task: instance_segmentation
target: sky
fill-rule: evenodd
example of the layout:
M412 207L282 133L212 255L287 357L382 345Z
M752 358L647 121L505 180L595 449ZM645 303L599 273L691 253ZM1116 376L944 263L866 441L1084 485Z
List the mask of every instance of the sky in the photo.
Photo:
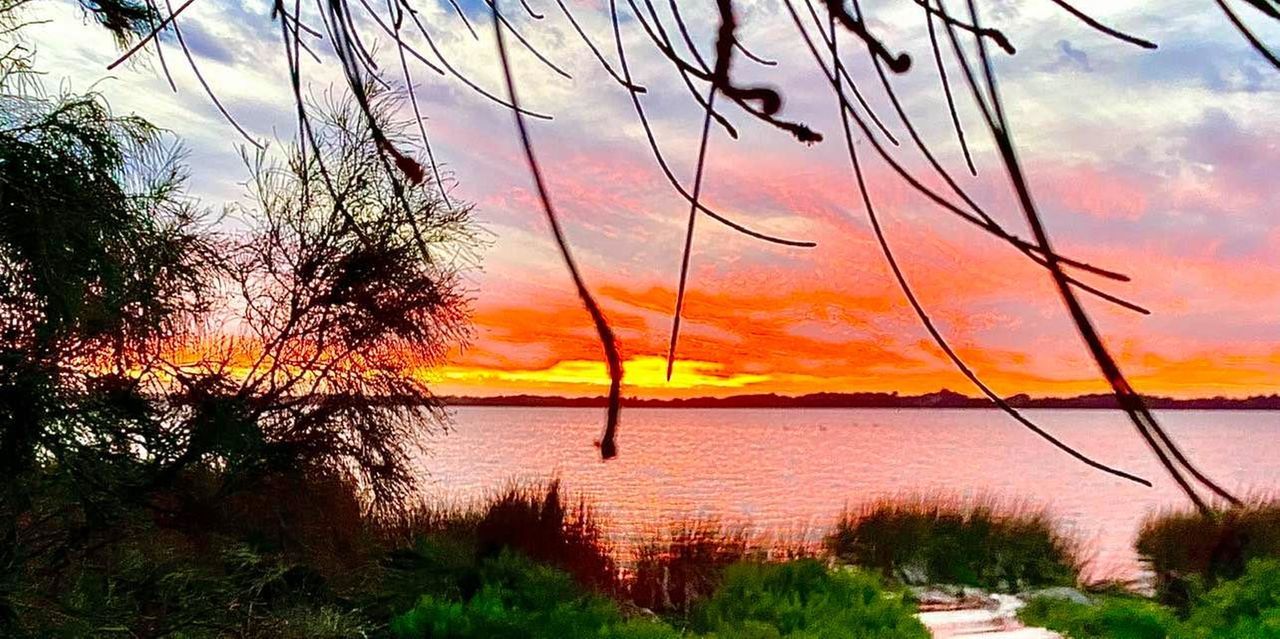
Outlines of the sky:
M647 397L814 392L975 390L933 344L892 277L865 216L844 147L834 99L780 0L737 0L741 41L777 67L735 57L734 76L740 84L770 84L784 96L782 117L805 122L827 138L808 146L728 105L723 111L741 133L736 140L713 127L701 194L706 205L764 233L818 242L814 249L777 246L743 236L704 216L697 219L676 373L665 380L665 358L689 208L656 164L628 93L613 82L551 0L528 0L540 21L506 0L502 5L519 31L573 77L562 78L511 42L521 100L554 120L530 120L532 138L582 272L617 332L628 374L624 394ZM1131 282L1088 281L1151 310L1144 316L1086 296L1085 305L1139 392L1183 397L1280 393L1280 115L1280 76L1234 31L1212 2L1173 0L1152 11L1146 1L1082 0L1077 6L1114 27L1159 43L1153 52L1102 36L1045 0L982 2L985 24L1005 30L1018 52L995 59L1011 129L1039 208L1060 253L1125 273ZM473 298L473 336L428 376L437 394L602 394L609 383L593 326L578 301L536 198L509 111L415 61L414 82L435 156L444 165L453 198L473 204L489 242L465 277ZM921 302L961 357L1000 394L1065 395L1106 389L1044 269L912 192L860 137L857 144L886 233ZM136 112L172 132L186 147L192 170L191 193L210 206L245 200L244 140L223 120L176 47L166 53L178 90L171 92L154 55L106 71L120 51L104 31L88 21L74 2L34 4L26 34L48 86L101 92L118 112ZM261 0L195 0L179 21L195 62L228 110L255 136L277 149L293 135L293 103L270 4ZM914 125L963 188L1015 234L1031 237L965 85L954 84L978 174L969 176L947 112L919 5L885 0L866 5L869 27L892 49L910 52L916 64L893 82ZM691 185L703 114L669 62L656 53L633 18L621 24L631 66L663 152L680 182ZM480 86L504 94L489 18L478 0L460 3L480 35L473 40L447 2L411 0L451 64ZM929 186L943 187L906 135L865 55L850 55L850 73L901 145L890 153ZM564 0L611 64L617 64L606 6L599 0ZM682 11L704 56L711 57L715 25L712 2L685 2ZM307 67L310 91L341 90L336 60L315 42L323 63ZM1267 42L1280 42L1280 32L1241 3L1240 11ZM376 23L356 17L370 43L379 40ZM840 46L851 52L861 45L845 34ZM384 68L395 70L395 55L382 55Z

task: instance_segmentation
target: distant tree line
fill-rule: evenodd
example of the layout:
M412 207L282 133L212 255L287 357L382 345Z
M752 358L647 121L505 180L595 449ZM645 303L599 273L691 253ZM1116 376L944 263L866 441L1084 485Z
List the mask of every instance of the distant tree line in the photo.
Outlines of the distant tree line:
M991 409L990 400L969 396L945 389L937 392L914 395L906 395L895 392L822 392L792 396L773 393L736 395L720 397L658 398L623 398L623 406L637 408L941 408ZM573 397L534 395L481 396L440 396L441 403L454 406L516 406L603 407L609 402L607 397ZM1154 396L1146 398L1150 407L1160 409L1249 410L1280 410L1280 395L1261 395L1245 398L1216 397L1184 399ZM1069 409L1118 409L1119 405L1113 394L1091 394L1063 397L1031 397L1025 393L1004 398L1009 405L1020 408Z

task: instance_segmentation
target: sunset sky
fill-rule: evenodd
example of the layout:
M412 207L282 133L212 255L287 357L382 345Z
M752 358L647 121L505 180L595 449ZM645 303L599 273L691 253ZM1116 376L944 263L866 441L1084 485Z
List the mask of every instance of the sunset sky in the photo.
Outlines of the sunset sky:
M532 122L532 135L577 257L617 332L628 367L626 394L653 397L830 391L975 392L933 345L893 281L865 218L844 150L835 103L780 0L738 0L743 39L753 51L780 62L767 69L738 56L734 77L778 86L786 100L782 114L826 133L827 140L810 148L726 106L741 135L738 141L713 128L703 193L708 204L763 232L819 242L813 249L778 247L744 237L703 216L698 221L676 376L665 381L666 352L688 207L668 185L653 158L627 93L611 81L550 0L529 0L547 19L533 21L511 0L509 14L526 35L575 77L565 80L513 49L525 106L555 115L554 122ZM1251 50L1210 1L1133 2L1083 0L1077 4L1105 22L1160 44L1151 52L1100 36L1046 0L986 2L988 22L1008 33L1019 52L996 57L1007 109L1038 202L1061 253L1129 274L1131 283L1090 281L1152 310L1146 317L1085 298L1104 335L1140 392L1179 396L1280 393L1280 73ZM432 375L438 393L484 395L515 393L601 395L607 383L599 344L551 240L519 149L510 113L448 78L418 68L416 81L434 150L456 182L452 196L473 202L491 241L467 279L474 292L474 338ZM1000 393L1069 394L1105 389L1046 273L1019 253L958 221L909 190L881 161L869 160L872 195L883 213L887 233L922 301L963 357ZM101 91L119 112L135 111L177 134L189 149L193 194L214 207L244 198L241 141L217 113L175 47L167 57L180 89L172 94L153 62L105 71L119 51L104 30L86 23L75 2L37 4L30 17L52 20L27 31L48 86ZM285 66L266 0L196 0L180 23L197 61L230 112L262 139L289 140L294 124ZM888 0L870 4L871 26L891 47L910 51L917 65L895 84L923 135L969 192L1018 235L1029 236L972 102L963 98L960 114L974 147L979 177L968 177L945 109L918 5ZM648 46L638 25L629 19L622 26L646 107L677 177L690 184L702 114L669 65ZM494 93L503 93L488 20L478 0L463 4L482 36L474 42L442 0L414 0L458 67ZM567 1L611 61L616 61L606 7L600 0ZM853 72L876 110L891 121L892 111L865 56L854 56ZM686 2L703 54L711 55L714 2ZM337 61L330 56L309 75L316 92L337 81ZM906 143L895 153L917 174L926 175L924 159ZM1263 39L1280 43L1280 28L1258 23Z

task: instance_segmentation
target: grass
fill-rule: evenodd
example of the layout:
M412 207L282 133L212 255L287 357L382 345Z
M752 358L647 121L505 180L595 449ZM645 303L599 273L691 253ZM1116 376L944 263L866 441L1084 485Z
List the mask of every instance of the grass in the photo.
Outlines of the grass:
M1251 559L1240 579L1223 581L1198 599L1191 609L1180 639L1234 639L1239 638L1280 639L1280 559Z
M1077 584L1083 565L1079 543L1060 532L1054 520L1044 511L988 498L969 501L944 497L913 497L875 501L844 513L827 539L828 552L843 562L878 570L886 577L912 584L939 583L974 586L996 591L1014 591L1034 587Z
M1141 527L1135 546L1140 556L1154 573L1157 595L1163 601L1185 609L1196 593L1212 587L1224 579L1235 579L1242 575L1248 562L1256 558L1280 557L1280 501L1255 500L1243 507L1217 511L1207 518L1195 511L1168 511L1148 518Z
M424 594L412 608L392 621L391 630L395 636L405 639L565 639L575 637L607 637L620 636L616 630L626 624L616 605L609 600L580 588L568 574L532 560L513 551L504 550L495 557L483 561L480 566L480 586L472 594L460 596ZM676 636L672 630L666 636Z
M635 549L633 563L627 583L627 595L636 606L656 612L687 614L694 604L708 597L721 582L724 570L730 565L745 558L751 547L751 539L744 527L728 525L715 519L680 521L664 534L652 538Z
M548 564L566 572L587 588L602 593L614 593L620 588L619 573L612 549L594 512L583 499L567 503L557 479L542 486L512 486L487 503L475 531L480 556L487 557L508 548L516 550L535 560Z

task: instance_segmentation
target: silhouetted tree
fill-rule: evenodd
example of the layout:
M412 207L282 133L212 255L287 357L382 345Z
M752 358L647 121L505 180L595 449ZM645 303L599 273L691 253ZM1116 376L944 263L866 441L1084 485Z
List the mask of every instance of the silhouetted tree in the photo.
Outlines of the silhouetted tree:
M32 495L43 491L34 484L61 489L73 484L78 519L86 521L104 516L101 499L109 499L131 471L112 461L145 457L143 436L160 420L151 400L143 396L133 368L162 342L184 331L206 307L211 244L200 230L200 217L181 193L182 176L177 149L144 119L115 116L97 95L48 97L32 92L15 58L0 79L0 474L6 478L0 497L0 567L6 588L20 575L22 555L54 542L26 538L20 524L32 524Z
M189 528L196 524L181 515L280 475L338 477L366 492L368 507L387 511L402 505L413 483L410 461L439 414L422 374L466 335L467 297L459 279L474 238L467 205L442 206L434 184L405 172L417 162L407 155L402 123L392 120L394 96L370 88L362 105L346 100L317 105L308 151L285 148L282 159L260 154L250 159L252 202L228 209L233 225L217 225L185 194L180 148L140 117L114 115L97 94L47 97L25 78L25 58L7 57L0 83L0 477L0 633L18 622L15 601L33 592L56 592L66 569L129 534L138 520Z
M387 162L381 150L387 144L403 145L403 122L393 121L394 95L370 90L370 104L379 124L377 131L366 125L362 109L351 99L328 103L313 122L314 154L293 147L284 163L272 163L260 155L250 159L252 204L233 207L229 216L248 230L230 237L221 282L233 299L210 318L212 327L181 353L168 356L154 381L162 387L174 378L183 389L171 398L191 427L181 430L186 441L164 465L176 469L211 452L224 432L254 446L255 453L246 459L224 459L231 467L248 468L252 465L320 466L345 473L370 491L377 507L395 507L413 484L410 463L425 430L435 423L439 412L422 375L466 336L467 298L458 278L475 240L468 206L443 206L433 184L408 182L401 170Z

